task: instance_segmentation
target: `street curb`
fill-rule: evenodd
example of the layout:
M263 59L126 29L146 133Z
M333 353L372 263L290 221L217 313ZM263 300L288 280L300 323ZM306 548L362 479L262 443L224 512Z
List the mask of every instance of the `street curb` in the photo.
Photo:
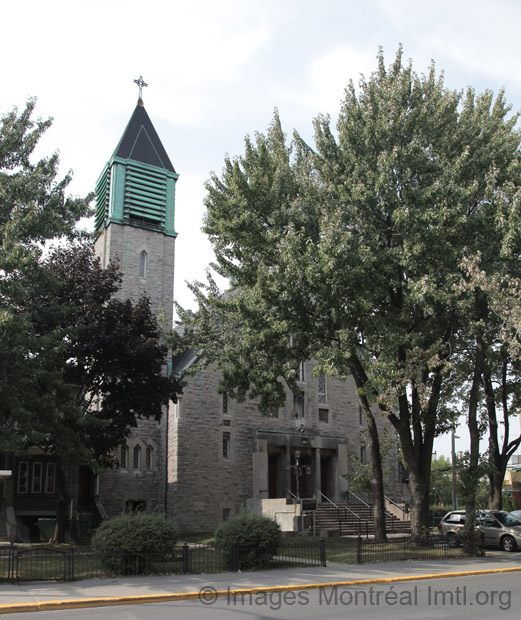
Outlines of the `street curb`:
M42 611L52 611L70 609L138 604L166 602L199 599L204 605L211 605L219 598L277 592L284 592L308 590L324 588L347 587L365 585L386 584L402 582L484 575L498 573L521 572L521 567L506 568L404 576L397 577L354 580L280 586L257 587L251 588L228 588L224 590L218 590L210 586L203 588L197 592L174 593L112 597L99 597L50 601L45 601L0 605L0 614Z

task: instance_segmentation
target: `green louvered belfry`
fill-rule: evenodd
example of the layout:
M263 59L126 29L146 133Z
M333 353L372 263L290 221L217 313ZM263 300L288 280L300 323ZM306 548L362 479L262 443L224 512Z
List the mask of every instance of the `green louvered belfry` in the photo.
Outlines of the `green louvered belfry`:
M176 236L174 225L175 203L175 186L178 176L155 130L145 109L140 100L114 153L99 178L96 187L96 206L95 229L99 232L111 222L155 230L170 236Z

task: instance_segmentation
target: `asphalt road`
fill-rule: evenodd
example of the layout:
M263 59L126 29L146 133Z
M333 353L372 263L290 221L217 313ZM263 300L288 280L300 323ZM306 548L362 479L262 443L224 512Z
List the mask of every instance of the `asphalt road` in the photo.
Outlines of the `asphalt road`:
M260 619L313 620L322 617L332 620L358 619L363 620L404 620L456 618L462 620L519 619L521 599L520 573L504 573L479 576L469 576L400 583L318 589L223 597L214 599L211 587L197 600L115 607L24 613L18 617L22 620L53 618L72 620L173 620L255 620Z

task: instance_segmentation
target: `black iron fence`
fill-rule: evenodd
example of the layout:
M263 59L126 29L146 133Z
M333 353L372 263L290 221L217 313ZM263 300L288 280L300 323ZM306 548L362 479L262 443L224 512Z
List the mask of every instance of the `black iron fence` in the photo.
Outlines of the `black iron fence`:
M385 542L377 542L373 539L365 539L358 536L356 559L358 563L383 562L397 560L443 559L467 555L462 547L455 547L450 545L446 538L438 535L432 535L418 541L409 536L392 538Z
M163 553L141 553L137 554L119 553L100 553L89 551L77 550L74 546L58 548L40 546L34 547L11 545L0 548L0 580L14 581L27 580L67 580L134 575L144 575L214 573L231 571L313 566L326 566L326 560L324 540L302 543L286 543L273 549L246 548L234 543L228 547L218 547L213 545L185 544L176 546L173 552Z

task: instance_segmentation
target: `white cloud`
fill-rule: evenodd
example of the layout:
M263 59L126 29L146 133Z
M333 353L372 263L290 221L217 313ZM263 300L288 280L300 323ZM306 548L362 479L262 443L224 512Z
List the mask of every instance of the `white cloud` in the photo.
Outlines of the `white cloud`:
M376 57L378 46L374 44L365 44L360 46L350 45L341 45L336 48L316 57L309 66L307 72L307 79L298 91L287 89L279 91L280 100L294 102L300 109L300 115L304 120L309 121L319 113L330 114L333 118L338 114L341 102L344 98L344 90L351 79L357 87L362 73L367 79L376 68Z
M378 0L378 4L395 27L414 42L416 47L413 51L416 66L419 59L434 58L440 68L448 64L472 76L479 75L493 80L495 85L500 81L504 83L512 82L516 87L521 87L521 80L518 57L519 23L521 19L521 3L508 0L438 0L434 2L423 0Z

